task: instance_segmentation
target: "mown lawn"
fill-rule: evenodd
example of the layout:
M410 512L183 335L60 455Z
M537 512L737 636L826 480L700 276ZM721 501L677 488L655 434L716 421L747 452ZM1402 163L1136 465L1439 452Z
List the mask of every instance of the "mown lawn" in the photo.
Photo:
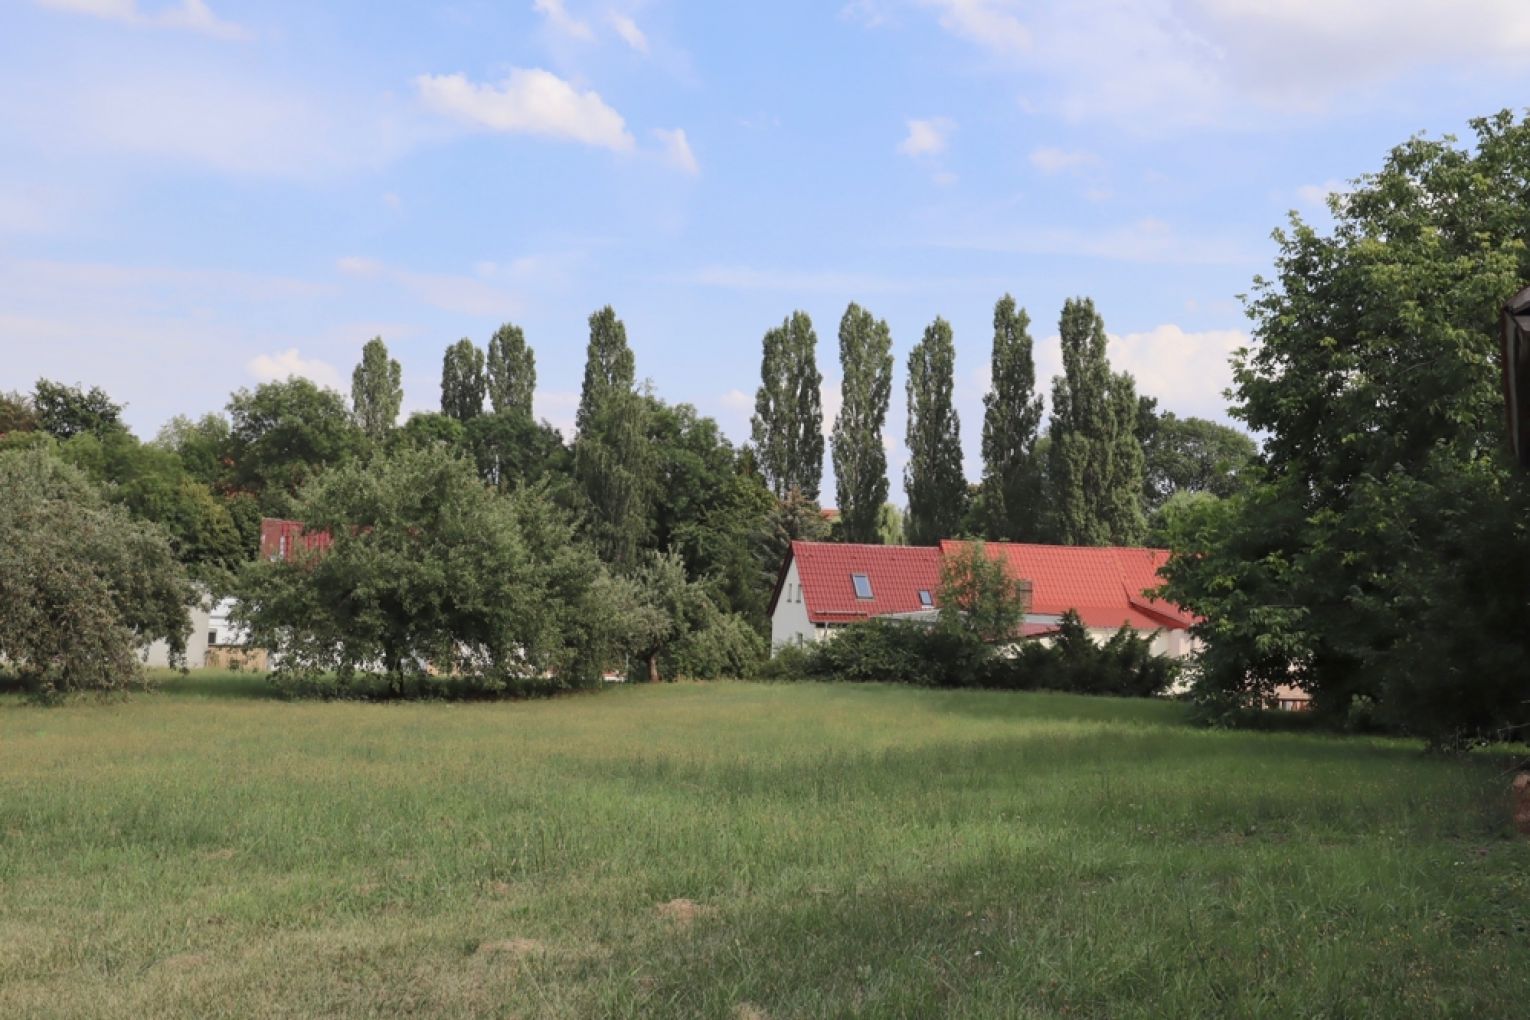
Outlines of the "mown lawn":
M642 687L533 703L379 705L277 702L250 678L195 677L131 700L40 708L0 698L0 1016L225 1017L387 1016L734 1017L1524 1016L1530 1008L1530 846L1509 831L1502 758L1433 759L1403 742L1192 730L1177 705L1057 696L857 687L722 684Z

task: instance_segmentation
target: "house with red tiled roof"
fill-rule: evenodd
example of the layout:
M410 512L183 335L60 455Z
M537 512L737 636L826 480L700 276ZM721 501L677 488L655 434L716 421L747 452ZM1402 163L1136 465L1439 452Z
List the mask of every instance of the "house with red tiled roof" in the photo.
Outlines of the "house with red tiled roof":
M946 541L939 547L882 546L833 543L793 542L783 565L769 609L772 625L772 647L821 639L845 624L877 617L932 621L937 605L942 558L964 547L960 541ZM1029 585L1030 601L1022 636L1045 640L1068 609L1077 612L1095 640L1106 640L1125 624L1139 631L1156 633L1155 651L1180 658L1193 650L1188 630L1196 618L1176 606L1145 594L1161 583L1156 573L1169 556L1165 549L1055 546L1011 543L986 543L987 555L1003 559L1011 576Z
M1031 612L1060 615L1072 609L1097 641L1106 640L1124 624L1142 632L1157 632L1153 651L1180 659L1193 651L1189 629L1198 619L1176 605L1146 594L1163 583L1157 572L1169 560L1169 550L1138 547L1086 547L994 542L985 544L988 556L1003 559L1011 575L1031 582ZM946 539L940 546L945 555L961 550L965 543Z

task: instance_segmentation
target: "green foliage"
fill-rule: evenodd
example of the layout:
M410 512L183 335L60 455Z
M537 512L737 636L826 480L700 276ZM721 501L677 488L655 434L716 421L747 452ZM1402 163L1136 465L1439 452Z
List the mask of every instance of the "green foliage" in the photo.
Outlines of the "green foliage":
M257 494L263 510L276 515L286 515L292 498L306 482L328 468L345 463L360 451L362 438L341 395L294 376L286 381L263 383L253 391L242 389L233 394L227 407L230 416L229 453L233 463L234 487Z
M816 362L817 337L808 314L796 310L779 326L764 335L760 386L756 393L755 412L750 426L761 470L775 497L784 499L794 490L810 501L817 501L821 483L824 442L822 430L821 375Z
M571 454L557 429L544 422L539 423L517 412L496 412L477 416L469 420L458 444L470 452L483 481L503 491L544 482L566 485L571 468Z
M427 451L403 450L331 470L305 489L296 511L311 529L329 531L334 542L327 552L291 561L260 561L248 566L241 582L240 613L254 644L271 650L274 682L287 691L379 696L453 695L466 696L545 691L593 683L608 652L607 614L600 598L603 573L594 555L576 539L569 521L534 489L501 496L482 486L468 461Z
M625 326L608 304L589 317L589 338L579 407L576 416L576 426L581 437L589 430L600 430L602 420L608 422L621 416L608 414L606 405L612 401L625 402L627 396L634 391L636 379L634 354L628 345Z
M34 431L40 427L39 416L30 396L26 394L15 392L0 392L0 438L13 433L24 433Z
M737 614L726 613L718 606L707 584L689 579L683 559L676 553L647 552L632 576L640 608L633 618L631 647L635 653L633 678L650 682L681 677L708 679L724 676L742 676L751 674L763 657L764 639Z
M839 344L842 375L840 412L834 424L831 440L842 541L874 544L878 539L878 519L889 489L882 433L890 397L893 360L890 352L891 338L889 326L852 301L840 322Z
M0 453L0 656L31 691L44 697L82 690L113 691L144 683L136 649L157 639L166 640L173 658L183 657L193 591L161 530L104 501L83 474L42 449Z
M176 416L162 427L151 445L176 453L188 475L217 492L223 491L232 481L231 428L228 419L220 414L210 413L195 421L185 416Z
M351 395L355 418L362 431L374 441L384 439L395 426L402 402L401 365L389 357L387 348L379 335L368 342L363 347L362 359L353 372Z
M467 444L467 428L462 421L442 413L428 412L414 412L396 434L394 444L403 449L431 450L441 453L459 453Z
M488 393L491 405L496 413L514 416L530 420L533 415L533 400L536 384L535 352L527 345L522 328L506 322L494 333L489 343L486 367Z
M1011 576L1002 558L990 555L982 542L971 542L942 557L940 587L937 599L941 624L944 629L965 633L980 643L991 644L1011 640L1017 635L1026 614L1030 595L1029 584Z
M971 530L999 540L1037 540L1045 530L1041 464L1036 449L1043 410L1042 397L1037 393L1032 339L1029 333L1030 316L1007 293L995 304L990 391L984 398L985 411L982 442L984 473L982 482L980 516Z
M1256 462L1257 449L1252 439L1237 429L1201 418L1179 418L1171 412L1157 413L1155 399L1140 397L1137 431L1144 455L1143 509L1151 516L1179 493L1205 493L1224 499L1237 491L1243 473Z
M1165 693L1178 677L1178 661L1152 653L1152 635L1139 635L1125 624L1103 644L1096 644L1075 612L1069 611L1064 615L1050 646L1034 641L1020 645L1013 656L994 660L989 675L989 685L1009 689L1053 690L1071 693L1128 697L1153 697Z
M122 429L121 416L122 406L114 403L100 387L92 387L87 393L76 386L69 386L39 378L30 403L35 414L37 427L61 440L66 440L83 433L103 434Z
M441 391L441 413L464 423L482 413L487 384L485 376L485 360L483 352L465 337L447 348L443 360Z
M1258 279L1249 306L1256 342L1235 360L1234 414L1264 437L1263 469L1247 489L1177 525L1168 596L1207 618L1196 630L1206 646L1201 696L1234 704L1260 699L1275 683L1295 682L1312 693L1317 715L1339 723L1359 696L1373 700L1378 718L1440 746L1453 746L1530 722L1530 630L1523 625L1530 594L1530 497L1504 457L1496 310L1530 275L1525 226L1530 218L1530 125L1507 112L1474 122L1475 144L1415 138L1391 151L1382 168L1331 203L1335 226L1326 236L1296 218L1279 234L1275 279Z
M1065 545L1139 545L1145 529L1140 496L1143 486L1143 454L1137 435L1139 404L1130 375L1111 373L1106 351L1107 339L1104 322L1088 298L1067 300L1059 324L1064 374L1054 378L1047 473L1052 537Z
M905 488L909 503L905 531L910 544L932 545L958 534L966 508L967 487L963 471L959 421L953 402L955 348L949 323L938 317L926 330L922 339L911 351L908 359L906 444L910 455L905 471Z
M186 566L191 576L218 592L224 589L246 555L246 548L227 506L204 484L188 474L178 454L157 444L143 444L127 431L119 430L101 434L82 432L58 447L60 457L84 472L92 482L103 486L107 499L128 509L134 516L161 526L177 559Z

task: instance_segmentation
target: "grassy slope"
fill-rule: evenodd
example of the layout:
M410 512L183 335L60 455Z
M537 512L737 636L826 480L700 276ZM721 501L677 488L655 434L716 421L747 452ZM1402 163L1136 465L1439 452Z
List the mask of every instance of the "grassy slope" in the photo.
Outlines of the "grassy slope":
M746 1003L768 1016L862 1016L1517 1015L1530 1000L1530 847L1509 837L1498 762L1432 760L1397 742L1187 730L1175 705L1055 696L820 686L680 685L524 704L374 706L267 701L249 680L179 680L164 694L47 710L0 701L0 1016L733 1016ZM656 906L680 897L701 905L689 924L661 916Z

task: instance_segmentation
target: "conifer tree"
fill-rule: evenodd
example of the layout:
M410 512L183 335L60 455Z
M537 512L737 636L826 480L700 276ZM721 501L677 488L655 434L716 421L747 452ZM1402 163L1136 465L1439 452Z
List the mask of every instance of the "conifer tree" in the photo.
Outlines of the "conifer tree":
M993 320L994 333L991 361L991 391L984 397L985 411L982 442L984 473L980 495L984 519L978 523L988 537L1001 540L1037 539L1042 533L1045 514L1040 467L1035 453L1043 411L1042 397L1036 391L1033 341L1029 333L1030 318L1024 308L1018 308L1012 296L1005 294L995 305Z
M448 347L443 364L441 409L443 414L464 422L482 412L486 385L484 375L484 354L467 337Z
M487 386L490 402L495 413L530 419L533 415L532 404L536 381L535 355L525 340L521 328L507 322L496 331L489 342L487 361Z
M910 352L906 385L908 415L906 441L910 457L905 473L905 488L908 500L905 533L911 544L932 545L958 534L965 509L967 487L963 476L959 421L953 404L954 346L950 324L938 317L925 331L923 338Z
M842 318L839 335L842 376L842 406L832 434L832 451L842 536L845 541L871 543L879 542L878 523L888 492L885 449L881 438L890 396L892 365L890 330L885 320L876 320L870 312L851 302Z
M1130 544L1141 541L1144 529L1140 500L1143 460L1137 425L1139 406L1131 376L1111 374L1106 351L1107 337L1103 321L1088 298L1066 301L1059 324L1064 374L1054 379L1048 472L1053 535L1060 543L1078 545Z
M399 362L390 358L386 346L380 337L375 337L364 345L361 360L353 372L351 393L354 413L358 423L366 435L374 440L383 438L395 425L402 402L401 369Z
M751 432L762 473L777 498L786 499L794 491L811 501L818 499L821 483L824 442L822 429L821 376L816 363L817 338L809 315L797 310L777 328L767 331L764 337L760 387L757 391Z

